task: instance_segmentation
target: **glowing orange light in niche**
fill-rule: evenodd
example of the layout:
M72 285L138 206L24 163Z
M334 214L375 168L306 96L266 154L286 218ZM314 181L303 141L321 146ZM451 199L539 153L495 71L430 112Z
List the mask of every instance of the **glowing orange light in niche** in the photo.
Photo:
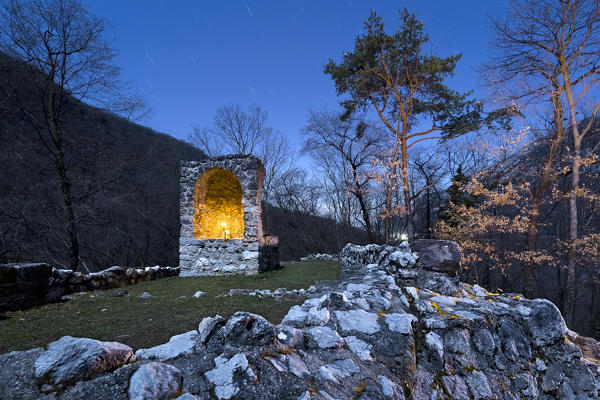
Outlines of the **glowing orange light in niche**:
M203 174L197 181L194 192L194 238L199 239L242 239L244 234L244 226L241 185L234 173L221 169L211 169Z

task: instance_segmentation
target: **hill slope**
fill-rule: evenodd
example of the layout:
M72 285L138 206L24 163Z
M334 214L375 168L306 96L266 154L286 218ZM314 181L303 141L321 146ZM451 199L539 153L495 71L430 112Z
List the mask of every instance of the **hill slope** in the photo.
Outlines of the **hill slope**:
M84 104L71 100L69 113L63 124L65 153L69 176L73 181L73 195L81 248L80 257L90 270L109 264L131 265L160 264L176 265L178 259L179 215L179 160L204 159L204 154L189 144ZM59 179L53 160L38 134L27 121L24 114L12 107L5 97L0 96L0 224L0 262L21 261L44 261L67 265L66 235ZM0 57L3 79L20 79L7 57ZM33 104L33 92L29 82L23 79L20 88L22 97Z

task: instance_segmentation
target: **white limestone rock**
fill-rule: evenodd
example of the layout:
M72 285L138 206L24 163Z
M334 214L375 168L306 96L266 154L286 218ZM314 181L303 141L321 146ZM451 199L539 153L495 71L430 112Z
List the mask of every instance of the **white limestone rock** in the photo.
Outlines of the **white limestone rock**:
M150 348L137 350L135 354L140 359L164 361L183 355L193 353L195 347L199 339L198 331L194 330L178 335L176 335L170 338L169 342Z
M252 382L256 381L257 377L252 370L245 355L241 353L238 353L229 359L219 356L214 359L215 364L215 368L209 371L204 374L208 381L215 385L214 392L218 399L230 399L236 395L239 391L239 387L234 382L234 375L239 372L244 373L248 381Z
M128 392L130 400L142 400L165 399L172 398L182 391L183 375L176 367L166 364L157 362L153 362L142 366L135 372L131 378ZM196 397L189 397L188 395L187 399L192 399Z
M473 371L467 375L465 379L468 386L475 400L486 399L491 399L493 395L486 377L482 372L478 371Z
M356 331L368 334L373 334L379 332L381 328L377 320L377 314L367 312L363 310L351 310L349 311L335 311L334 313L343 331Z
M242 254L242 259L245 260L249 260L258 259L259 255L259 252L257 251L243 251Z
M318 347L322 349L330 349L339 347L343 345L343 340L337 332L327 327L313 327L308 330L307 333L310 339L315 342Z
M346 285L346 291L350 292L351 293L357 293L361 294L371 289L371 286L363 283L350 283Z
M198 339L200 343L205 343L214 331L225 323L225 319L219 315L212 317L205 317L200 323L198 327L198 332L199 334Z
M184 393L176 398L176 400L202 400L202 398L198 396L188 393Z
M306 323L306 319L309 313L305 311L298 305L294 305L296 306L291 307L287 314L282 320L281 324L293 326L298 327L303 327Z
M359 339L354 336L350 336L343 339L346 345L360 360L365 361L374 361L371 355L372 345L363 341Z
M311 307L308 312L306 324L314 326L321 326L325 325L329 322L330 316L329 310L325 308L321 309L317 309L317 307Z
M370 307L369 302L364 298L360 297L360 298L353 299L352 302L354 304L360 308L367 311L371 308Z
M386 377L382 375L379 375L378 378L381 388L383 395L387 398L392 398L394 395L394 387L395 385Z
M399 267L403 268L411 266L415 264L418 258L416 254L409 251L396 251L390 254L388 257L389 262Z
M291 353L285 356L285 357L289 371L295 375L300 378L306 377L311 375L304 361L300 358L299 354Z
M430 355L432 361L436 366L440 368L443 366L444 358L444 350L443 341L441 337L437 333L433 332L428 332L425 336L425 344L428 351Z
M397 332L408 335L413 333L412 326L413 322L417 321L417 318L411 314L406 314L392 313L385 315L385 320L388 326L391 331Z
M311 396L309 391L305 391L296 399L299 400L311 400Z
M341 379L347 378L359 372L359 369L354 362L350 359L344 359L342 360L338 360L331 364L326 365L330 371L332 371L336 378Z
M324 380L329 381L335 384L339 384L339 382L334 373L331 369L326 366L321 366L318 371L319 377Z

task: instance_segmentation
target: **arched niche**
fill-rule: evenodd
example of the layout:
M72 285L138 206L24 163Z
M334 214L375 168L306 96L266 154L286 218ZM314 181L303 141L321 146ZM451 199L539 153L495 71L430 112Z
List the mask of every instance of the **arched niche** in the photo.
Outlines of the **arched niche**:
M236 175L230 171L218 168L214 168L207 171L200 176L195 185L193 202L194 208L193 223L195 239L244 239L244 212L242 204L242 187Z

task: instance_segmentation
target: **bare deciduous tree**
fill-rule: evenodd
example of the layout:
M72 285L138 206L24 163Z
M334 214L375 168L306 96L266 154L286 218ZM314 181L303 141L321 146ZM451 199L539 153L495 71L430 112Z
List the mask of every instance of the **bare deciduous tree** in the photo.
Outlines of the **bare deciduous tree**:
M105 39L106 21L90 14L79 0L9 0L2 2L0 13L0 50L11 57L3 67L0 89L10 107L18 111L35 131L56 168L59 180L68 238L65 242L70 254L70 267L75 270L79 264L79 246L76 212L72 193L73 183L69 164L66 159L63 128L63 122L79 101L87 101L93 105L111 111L123 113L130 111L139 104L135 98L124 98L120 96L122 84L119 80L119 70L112 62L116 54ZM22 96L23 82L27 82L27 86L30 90L29 96Z
M261 159L266 169L266 176L263 185L263 197L268 203L272 189L272 182L277 179L286 170L290 167L292 160L289 144L283 134L274 131L268 123L268 112L257 106L244 107L239 104L229 104L218 109L213 117L211 125L205 127L197 125L192 126L193 131L188 137L188 141L211 157L215 157L229 153L240 154L253 154Z
M337 113L324 111L310 111L308 121L302 132L305 137L304 150L315 155L325 153L326 158L328 153L339 157L343 167L348 169L350 179L346 182L337 182L356 198L359 203L363 222L370 242L375 243L375 236L371 224L371 211L368 206L367 195L371 178L368 172L372 159L378 150L377 146L381 138L379 130L373 129L363 122L350 118L341 121Z
M566 196L569 202L569 249L567 253L567 278L565 302L565 318L568 323L572 323L576 271L575 260L579 235L577 201L584 191L580 186L580 171L590 160L597 148L592 149L587 155L582 155L582 142L594 125L597 114L600 109L600 102L591 99L591 92L597 89L600 76L600 0L513 0L510 4L508 16L503 20L496 20L494 24L497 32L496 46L500 51L500 56L495 60L494 70L499 72L497 77L508 83L513 83L512 88L517 99L523 99L529 104L545 104L551 106L552 112L551 142L544 165L539 172L538 186L531 194L533 204L527 239L530 250L535 248L539 221L539 206L544 196L557 178L552 168L555 156L564 143L565 135L570 135L572 144L571 167L567 172L571 178L571 187ZM531 286L532 271L526 271L527 288Z

